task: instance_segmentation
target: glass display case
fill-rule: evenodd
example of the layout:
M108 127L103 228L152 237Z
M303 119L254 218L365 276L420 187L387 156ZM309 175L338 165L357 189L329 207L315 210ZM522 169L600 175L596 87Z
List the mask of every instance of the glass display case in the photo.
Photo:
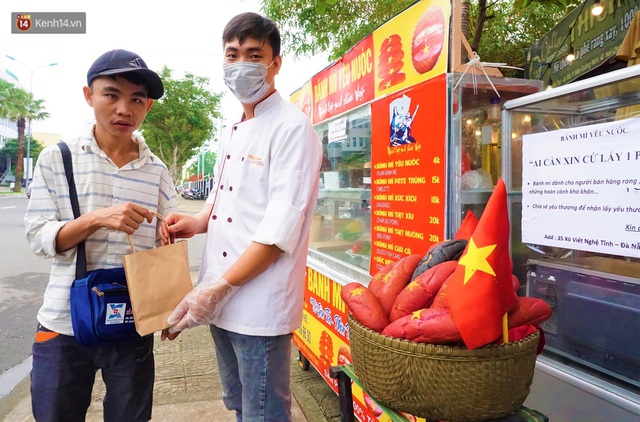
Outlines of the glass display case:
M507 101L540 91L542 87L541 81L509 78L500 78L466 74L451 74L449 83L451 103L450 124L450 160L451 164L449 190L450 206L449 233L455 233L466 213L470 210L480 217L498 179L502 176L503 146L501 111L503 104ZM530 125L530 121L523 120L512 128L512 135L508 140L512 150L517 152L520 133Z
M310 253L324 262L338 261L342 264L368 273L370 263L371 241L371 117L370 106L366 105L337 118L315 125L316 132L323 145L323 161L320 178L320 188L316 212L310 235Z
M309 255L327 267L332 267L341 273L349 273L351 278L368 284L371 250L371 106L368 104L337 117L313 126L323 145L323 162L321 170L321 183L316 213L310 236ZM502 170L501 106L506 101L540 91L542 85L540 81L455 74L448 74L447 78L448 94L448 166L447 230L449 234L456 231L468 209L480 216ZM518 135L532 123L524 120L514 131L510 150L517 151Z
M548 338L545 352L556 362L568 365L577 377L593 377L604 384L618 386L636 410L640 412L640 343L636 334L640 328L640 224L634 223L640 214L640 83L640 66L633 66L505 103L502 116L503 134L502 169L507 187L512 225L511 246L515 269L527 274L527 295L542 298L552 306L554 316L543 325Z

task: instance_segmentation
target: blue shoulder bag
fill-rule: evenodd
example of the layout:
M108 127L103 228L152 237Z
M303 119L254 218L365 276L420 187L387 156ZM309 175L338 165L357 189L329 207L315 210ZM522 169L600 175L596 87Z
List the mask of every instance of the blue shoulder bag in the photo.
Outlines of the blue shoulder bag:
M77 245L76 277L70 289L71 316L73 329L76 340L80 345L94 347L111 345L117 342L135 339L140 337L136 330L125 274L124 268L100 269L88 272L86 268L86 260L85 241ZM72 162L70 150L64 142L57 144L61 150L65 172L69 187L69 192L74 218L80 217L80 211L75 183L73 175Z

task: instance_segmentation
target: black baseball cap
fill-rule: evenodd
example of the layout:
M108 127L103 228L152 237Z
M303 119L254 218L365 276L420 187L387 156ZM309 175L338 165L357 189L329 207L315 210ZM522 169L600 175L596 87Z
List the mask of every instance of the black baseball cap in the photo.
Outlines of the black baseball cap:
M161 79L155 72L149 69L143 59L135 53L120 49L116 49L107 52L98 57L91 66L87 74L87 82L89 86L97 76L110 75L133 72L139 74L143 79L148 92L149 98L156 99L161 98L164 93L164 87Z

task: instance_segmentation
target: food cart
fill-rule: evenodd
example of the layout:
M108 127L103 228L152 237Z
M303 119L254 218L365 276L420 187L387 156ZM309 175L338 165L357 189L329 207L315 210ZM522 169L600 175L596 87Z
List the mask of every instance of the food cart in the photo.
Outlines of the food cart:
M500 109L506 101L541 91L541 81L503 78L496 68L462 64L459 3L445 0L419 1L370 34L339 59L314 76L290 98L310 117L324 148L318 204L311 230L307 263L306 290L302 325L294 334L294 343L300 351L301 366L312 365L337 393L337 381L330 376L330 367L350 361L349 330L345 306L340 296L341 287L354 280L367 286L372 275L385 265L411 254L424 254L430 246L452 236L469 209L480 216L503 167L513 165L503 162L504 141L501 137ZM362 421L391 420L355 383L352 410ZM521 262L515 271L524 286L527 262ZM525 130L528 122L514 124L514 131Z
M545 352L538 358L533 386L526 404L541 410L553 420L572 421L640 421L640 343L636 333L640 332L640 117L640 66L632 66L506 102L503 108L503 176L508 190L512 229L512 253L514 261L527 263L526 295L543 299L553 307L553 317L542 324L546 334ZM517 142L505 143L505 136L511 132L517 133ZM522 133L521 122L526 119L530 123ZM518 156L522 167L513 166Z

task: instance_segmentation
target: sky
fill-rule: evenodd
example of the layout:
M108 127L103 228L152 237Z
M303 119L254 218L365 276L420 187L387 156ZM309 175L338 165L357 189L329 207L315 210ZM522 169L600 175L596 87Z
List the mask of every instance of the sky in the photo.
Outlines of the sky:
M35 98L45 100L45 107L51 117L44 121L33 121L32 131L58 133L65 139L77 135L86 122L93 118L92 109L85 103L81 88L86 85L86 73L92 62L104 52L118 48L138 53L151 69L158 71L165 65L173 70L173 77L181 77L187 72L210 78L211 91L224 93L221 110L227 121L238 121L242 108L224 84L222 76L222 31L227 22L236 14L248 11L260 12L260 2L256 0L218 0L207 2L200 0L113 0L100 2L83 0L1 0L0 5L0 71L5 79L12 80L7 75L6 69L19 78L19 84L28 91L31 85ZM12 34L11 12L24 13L49 12L86 12L86 34L36 34L30 33ZM294 59L284 55L282 70L276 78L275 86L285 99L328 64L326 53L312 58ZM7 56L14 57L17 61L10 60Z

